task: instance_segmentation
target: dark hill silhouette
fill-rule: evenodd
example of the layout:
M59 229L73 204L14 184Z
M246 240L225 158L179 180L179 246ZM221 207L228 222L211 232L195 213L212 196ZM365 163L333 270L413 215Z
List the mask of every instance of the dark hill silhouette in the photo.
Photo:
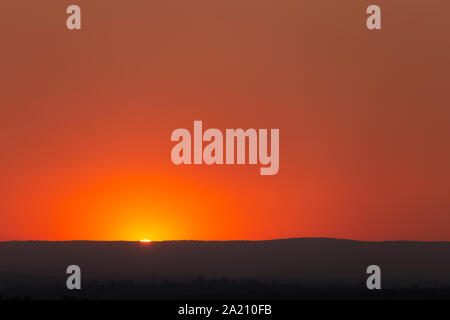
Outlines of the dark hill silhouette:
M366 242L321 238L301 238L264 241L167 241L144 244L136 242L93 242L89 241L47 242L36 241L0 243L0 296L6 297L30 295L40 297L42 288L47 288L46 295L51 296L49 288L53 288L59 296L64 292L67 265L77 264L82 268L83 289L87 292L89 288L101 286L108 286L111 294L111 287L118 286L115 297L131 297L133 287L164 282L166 287L180 285L175 291L189 293L190 287L186 284L207 285L213 288L228 288L230 295L238 290L231 289L230 282L237 281L262 285L272 284L271 290L275 288L274 281L279 286L277 296L287 289L282 287L294 285L311 288L319 286L327 287L331 286L365 288L367 265L376 264L382 268L382 289L398 289L416 286L422 288L450 286L450 242Z

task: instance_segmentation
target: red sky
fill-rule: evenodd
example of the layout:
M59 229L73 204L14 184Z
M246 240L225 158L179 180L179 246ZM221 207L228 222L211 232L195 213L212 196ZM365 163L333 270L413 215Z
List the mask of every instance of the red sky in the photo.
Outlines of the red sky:
M0 240L58 240L81 239L101 240L176 239L266 239L292 237L334 237L367 240L450 240L450 152L447 144L450 138L449 84L450 70L449 17L450 3L436 0L361 1L249 0L213 1L202 0L102 1L8 1L1 1L0 40ZM192 130L193 120L202 120L204 128L280 128L280 172L274 176L260 176L259 166L174 166L170 160L171 132L178 127ZM382 31L368 31L365 26L365 8L372 3L382 8ZM74 2L82 8L82 31L67 31L65 8Z

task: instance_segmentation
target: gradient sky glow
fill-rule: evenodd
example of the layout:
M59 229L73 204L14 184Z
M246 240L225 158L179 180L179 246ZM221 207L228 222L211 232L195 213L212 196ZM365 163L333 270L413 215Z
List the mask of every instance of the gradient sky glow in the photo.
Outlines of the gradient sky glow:
M431 0L365 1L259 0L208 0L64 1L48 0L38 1L10 0L1 2L0 41L0 240L60 240L83 239L97 240L236 239L266 239L292 237L334 237L367 240L450 240L450 87L449 1ZM178 127L192 130L193 120L202 120L204 128L280 128L280 172L274 176L259 176L259 166L174 166L170 160L171 132ZM382 7L382 31L368 31L365 26L365 8L373 2ZM82 31L67 31L65 8L74 2L82 8Z

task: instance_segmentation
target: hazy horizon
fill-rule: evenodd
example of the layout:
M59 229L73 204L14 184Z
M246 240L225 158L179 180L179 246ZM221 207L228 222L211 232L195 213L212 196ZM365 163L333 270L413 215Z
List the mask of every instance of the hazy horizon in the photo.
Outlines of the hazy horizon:
M426 241L416 240L406 240L402 239L396 240L363 240L343 238L325 237L291 237L289 238L258 239L251 239L253 240L245 239L222 240L218 239L214 240L188 239L176 239L156 240L147 239L151 241L149 242L142 243L141 241L146 239L132 240L106 240L78 239L56 240L35 239L21 240L0 240L0 243L11 242L121 242L140 243L143 245L151 245L151 243L168 242L263 242L285 240L300 240L305 239L328 240L332 240L345 241L374 243L393 242L401 242L424 243L449 243L450 241L446 240L430 240Z

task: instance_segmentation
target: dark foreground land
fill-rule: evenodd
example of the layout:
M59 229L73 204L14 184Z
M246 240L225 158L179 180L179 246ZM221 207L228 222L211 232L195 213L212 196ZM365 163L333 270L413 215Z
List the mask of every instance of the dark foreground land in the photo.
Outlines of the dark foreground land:
M267 241L241 241L219 242L177 241L153 242L149 244L134 242L93 242L85 241L63 242L0 242L0 299L386 299L450 299L450 242L363 242L333 239L287 239ZM366 267L373 264L380 265L382 273L382 290L370 291L366 289ZM70 265L79 265L82 271L82 291L69 291L66 287L66 268Z

